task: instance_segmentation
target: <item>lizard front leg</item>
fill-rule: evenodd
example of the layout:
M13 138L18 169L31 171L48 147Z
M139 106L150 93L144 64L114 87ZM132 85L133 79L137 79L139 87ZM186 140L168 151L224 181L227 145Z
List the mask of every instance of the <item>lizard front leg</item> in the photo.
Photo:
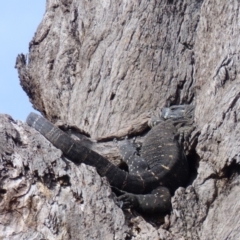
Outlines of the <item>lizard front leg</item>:
M118 143L119 151L121 156L123 160L128 166L129 173L133 175L137 175L142 172L147 170L148 169L148 165L146 161L141 157L137 155L137 151L135 145L132 143L127 139L124 140Z
M124 195L122 195L117 198L122 204L121 204L123 209L127 209L132 208L136 209L141 212L155 213L158 212L167 212L171 210L171 195L169 190L165 187L158 187L158 188L154 190L149 194L134 194L125 192L120 190L120 192Z

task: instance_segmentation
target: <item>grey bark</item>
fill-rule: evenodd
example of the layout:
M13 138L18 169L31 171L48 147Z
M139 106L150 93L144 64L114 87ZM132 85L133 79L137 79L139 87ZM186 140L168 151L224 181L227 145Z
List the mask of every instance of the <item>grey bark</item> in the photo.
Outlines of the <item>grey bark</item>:
M0 140L4 149L0 148L1 157L0 178L1 183L0 190L0 239L7 239L90 239L121 239L127 235L127 227L123 224L125 223L123 212L116 206L111 195L111 190L105 179L101 179L93 168L82 164L81 169L76 166L62 157L61 151L53 147L45 138L29 127L20 122L16 122L6 115L0 115L0 121L1 131Z
M90 136L93 142L90 147L119 164L118 151L112 143L113 137L139 136L147 130L146 124L152 112L165 105L194 103L196 105L195 118L196 127L190 138L190 151L194 152L190 161L192 165L192 176L186 188L179 188L172 199L173 210L165 218L164 224L156 227L139 216L124 220L124 214L116 205L107 181L99 177L94 169L83 165L78 168L62 157L60 152L36 132L21 123L15 123L5 116L1 117L1 200L1 210L0 233L3 239L75 239L240 239L240 205L238 200L240 188L239 122L240 118L239 35L239 1L206 0L160 1L135 0L125 1L88 1L80 0L60 1L48 0L45 15L31 43L28 62L23 56L19 56L16 64L22 85L34 106L48 118L59 125L66 125Z

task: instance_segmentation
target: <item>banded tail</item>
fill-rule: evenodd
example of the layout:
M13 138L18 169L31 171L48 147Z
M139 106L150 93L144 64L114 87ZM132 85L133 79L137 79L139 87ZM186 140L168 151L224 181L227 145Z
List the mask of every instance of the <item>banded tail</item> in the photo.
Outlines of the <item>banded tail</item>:
M84 163L91 166L96 167L97 171L101 177L106 176L111 185L122 190L133 193L143 193L148 191L152 189L159 184L159 179L157 179L155 175L148 171L140 175L131 175L127 172L120 169L105 158L99 154L85 147L73 139L46 119L39 115L35 113L30 113L26 121L28 125L34 128L39 132L47 139L57 148L61 150L67 158L76 164Z

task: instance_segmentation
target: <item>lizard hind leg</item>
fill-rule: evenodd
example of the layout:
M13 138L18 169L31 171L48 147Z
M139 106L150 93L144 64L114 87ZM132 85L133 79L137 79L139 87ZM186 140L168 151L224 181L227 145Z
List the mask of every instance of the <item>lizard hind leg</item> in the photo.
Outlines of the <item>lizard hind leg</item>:
M169 212L171 209L171 195L169 189L165 188L167 187L160 186L154 190L149 194L143 195L136 195L137 200L138 204L138 207L141 212L153 213L160 212L164 213L165 212Z
M135 175L147 170L148 169L148 165L146 161L141 157L137 155L137 153L136 146L127 139L124 140L118 143L119 151L121 156L123 160L128 166L128 170L130 174Z
M159 187L152 191L151 193L147 194L134 194L125 192L120 190L122 194L117 198L120 206L124 209L134 208L141 212L146 213L160 213L158 212L164 213L169 212L171 209L171 196L170 191L166 188L162 186L159 186Z

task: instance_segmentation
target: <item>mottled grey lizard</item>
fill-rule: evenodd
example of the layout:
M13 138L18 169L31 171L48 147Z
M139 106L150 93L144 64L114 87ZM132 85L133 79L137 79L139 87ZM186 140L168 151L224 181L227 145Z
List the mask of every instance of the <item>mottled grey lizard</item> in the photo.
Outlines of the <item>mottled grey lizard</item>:
M74 140L67 134L55 126L49 121L35 113L30 113L27 119L27 124L33 127L49 140L53 145L61 150L67 158L77 164L85 163L85 164L96 167L97 171L101 177L106 176L110 184L122 194L118 198L123 204L123 208L134 208L142 212L165 212L171 210L171 195L177 187L182 186L187 182L189 170L187 160L184 153L183 148L179 142L187 131L192 127L194 107L190 105L176 105L169 108L163 108L162 113L152 117L149 124L152 128L145 137L141 148L140 155L138 154L135 146L127 139L123 141L119 142L119 149L123 159L128 164L128 172L120 169L105 158L97 153Z

